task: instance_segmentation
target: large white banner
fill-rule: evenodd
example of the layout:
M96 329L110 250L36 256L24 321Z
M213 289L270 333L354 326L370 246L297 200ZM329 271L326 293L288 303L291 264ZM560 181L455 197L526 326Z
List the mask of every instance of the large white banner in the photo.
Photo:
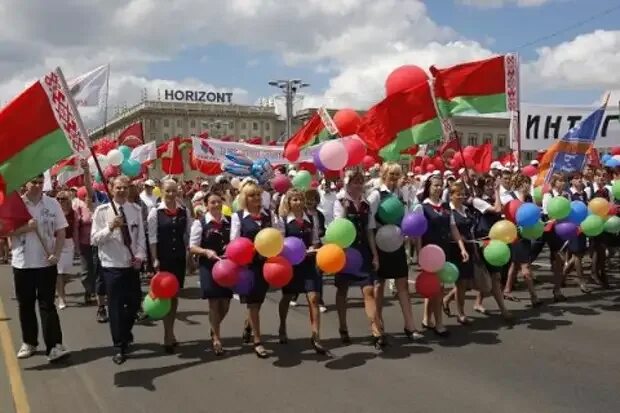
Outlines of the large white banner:
M192 144L195 157L209 161L216 161L222 163L229 162L225 156L228 153L239 152L244 155L253 160L264 158L268 159L273 165L289 163L283 156L284 146L257 145L234 142L226 142L214 139L204 139L196 137L192 137ZM310 147L302 150L298 162L312 162L312 152L316 147Z
M594 111L597 107L579 106L553 106L522 103L520 115L521 141L521 150L546 150L558 139L565 135L568 130L574 127ZM620 145L620 124L619 109L617 105L610 102L608 106L595 143L596 148L608 148Z

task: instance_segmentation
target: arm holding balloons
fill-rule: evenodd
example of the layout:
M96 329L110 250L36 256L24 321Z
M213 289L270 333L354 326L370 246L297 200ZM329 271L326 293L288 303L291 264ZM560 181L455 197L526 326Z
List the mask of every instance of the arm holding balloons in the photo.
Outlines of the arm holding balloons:
M202 248L201 245L203 228L200 220L195 220L192 224L190 234L189 248L191 253L197 255L206 257L213 260L220 260L215 251L208 249Z

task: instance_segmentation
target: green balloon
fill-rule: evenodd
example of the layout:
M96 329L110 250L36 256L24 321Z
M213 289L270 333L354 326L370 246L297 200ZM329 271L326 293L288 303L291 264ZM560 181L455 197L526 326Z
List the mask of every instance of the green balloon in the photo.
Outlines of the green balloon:
M232 208L233 212L240 210L238 204L239 196L237 195L234 200L232 204Z
M308 171L302 170L303 171L298 171L294 177L293 178L292 183L295 188L303 190L307 190L310 186L312 180L312 176L311 175Z
M395 195L390 195L383 200L380 204L378 209L378 213L379 217L384 224L399 225L401 222L404 215L405 209L403 204Z
M522 238L530 240L534 240L538 239L543 236L544 230L544 224L539 220L535 225L528 227L520 227L520 233Z
M561 196L559 197L555 197L550 200L548 204L547 209L548 216L552 219L560 220L566 218L570 214L571 208L570 201L566 198Z
M458 279L459 275L459 271L457 266L451 262L446 262L441 270L437 274L442 282L445 283L451 284L455 283Z
M540 205L542 202L543 196L542 189L540 186L534 188L532 196L535 203Z
M604 231L612 234L616 234L620 233L620 217L616 216L612 216L607 219L607 220L604 225Z
M505 265L509 262L510 258L510 250L507 244L497 240L493 240L483 249L483 255L487 262L493 266L500 267Z
M325 242L335 244L343 248L347 248L351 246L355 239L357 234L356 229L353 223L347 219L343 218L337 218L329 224L326 230L325 237Z
M620 180L615 180L612 184L612 193L615 200L620 200Z
M604 230L605 224L604 220L600 217L596 215L592 214L587 217L581 222L580 226L582 231L586 236L590 237L594 237L600 235Z
M150 294L147 294L143 302L143 310L150 318L155 319L160 319L166 316L169 312L171 308L171 299L155 299L150 296Z

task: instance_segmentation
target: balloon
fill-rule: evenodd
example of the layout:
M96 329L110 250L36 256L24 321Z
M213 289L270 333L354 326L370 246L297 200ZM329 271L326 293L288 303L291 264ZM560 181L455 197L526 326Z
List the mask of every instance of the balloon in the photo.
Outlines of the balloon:
M375 162L375 160L372 156L368 155L365 155L362 161L363 166L366 170L371 169Z
M510 258L510 250L507 244L497 240L491 240L488 245L484 248L483 253L484 257L489 264L493 266L500 267L504 266L509 262Z
M299 159L300 155L300 150L299 146L296 145L291 143L291 144L286 145L284 153L284 157L291 162L295 162Z
M354 166L360 164L363 160L366 155L367 148L365 143L356 135L343 139L343 143L348 154L348 159L347 166Z
M154 298L162 298L166 299L175 297L179 290L179 283L177 277L173 274L169 272L160 271L151 279L150 286L150 290Z
M533 165L527 165L522 169L522 173L526 176L531 178L531 177L535 176L538 172L538 168Z
M117 166L112 165L108 165L103 172L104 172L104 177L108 180L111 178L118 176L120 173L120 168Z
M607 153L605 154L603 154L601 158L601 161L604 163L608 161L612 158L612 155Z
M516 220L518 225L524 227L529 227L534 225L540 220L541 216L541 209L533 203L528 202L521 205L517 211Z
M130 159L130 154L131 156L132 149L125 145L122 145L118 147L118 150L122 153L123 157L123 162Z
M85 200L88 193L86 187L82 186L80 187L79 187L76 194L79 199L81 200Z
M422 270L429 272L435 273L443 268L446 262L446 256L444 251L438 246L433 244L429 244L422 248L419 253L419 264Z
M232 261L236 264L242 266L250 264L254 260L255 250L254 245L250 239L243 237L239 237L230 242L227 246L225 252L227 258Z
M293 277L293 266L284 258L279 256L275 256L268 259L263 266L263 274L266 281L272 288L281 288L289 284Z
M160 196L161 198L161 189L159 187L155 187L152 192L154 196L159 198Z
M346 261L344 269L342 271L343 273L348 274L356 275L360 273L363 263L363 259L362 255L358 249L352 248L347 248L345 251Z
M615 200L620 200L620 178L619 180L615 180L612 185L612 194Z
M382 222L386 224L400 225L404 214L405 210L403 203L394 195L390 195L382 200L378 208L378 215Z
M346 108L337 111L333 118L333 121L337 128L341 136L347 136L355 134L357 131L361 121L361 117L355 110Z
M264 228L258 232L255 238L254 243L257 252L263 256L269 258L274 257L280 254L283 248L283 242L284 242L282 234L276 228Z
M418 294L425 298L432 298L438 295L441 291L441 284L439 278L436 274L430 272L422 271L417 277L415 281L415 287Z
M249 269L244 267L239 270L238 275L238 280L236 285L232 288L233 292L241 296L245 296L250 294L254 285L254 273Z
M239 203L238 197L238 195L233 202L232 205L232 206L233 211L237 211L239 210L238 201Z
M304 171L302 170L297 173L294 177L292 181L293 186L298 189L303 190L305 190L309 188L312 180L312 176L311 175L308 171Z
M420 237L427 231L428 227L428 223L423 213L409 213L403 218L401 223L401 227L403 234L409 237Z
M222 287L227 288L232 288L238 283L239 279L239 274L241 267L230 259L222 259L215 263L212 269L212 274L214 282Z
M327 227L325 235L325 242L335 244L343 248L348 248L354 241L357 235L357 232L353 223L345 218L336 218Z
M612 148L611 152L613 154L611 155L617 156L615 155L620 155L620 146L619 146Z
M442 268L437 274L442 282L451 284L455 283L458 279L459 275L459 271L458 267L454 264L450 262L446 262Z
M152 319L161 319L165 317L169 312L171 308L171 299L166 299L154 298L148 293L143 300L142 307L145 313Z
M508 244L512 243L517 239L518 235L516 226L511 222L507 220L502 220L495 223L491 228L489 234L489 238L492 240L498 240Z
M581 201L572 201L570 204L570 212L567 218L567 220L576 224L580 224L588 215L588 209L585 203Z
M527 227L521 227L521 237L528 240L536 240L543 236L544 230L544 225L542 221L538 221L535 225Z
M532 194L533 199L536 204L540 205L542 204L543 192L542 194L542 189L539 185L539 187L535 187Z
M227 217L230 217L232 214L232 210L230 206L223 204L222 207L222 214Z
M341 140L331 140L322 145L319 150L319 158L322 164L328 169L334 171L338 171L344 168L347 164L348 158L348 154L344 145Z
M344 250L339 246L335 244L324 244L318 251L316 257L317 266L326 273L331 274L338 273L345 267L346 261L346 256Z
M134 159L130 159L125 161L121 164L121 169L123 173L129 177L134 177L138 175L140 171L141 167L140 163Z
M117 149L113 149L107 154L107 158L109 165L116 166L118 166L122 164L124 160L124 156L122 152L121 152Z
M405 65L397 68L393 71L390 74L387 78L385 83L386 95L387 96L407 90L426 82L429 79L423 69L413 65Z
M609 209L609 203L606 199L599 197L591 199L588 205L589 210L594 214L604 218L607 216Z
M297 265L302 263L306 256L306 247L304 242L302 239L295 237L287 237L284 239L284 243L282 251L280 255L293 265Z
M568 221L564 221L555 224L554 228L555 232L558 236L558 237L564 241L575 239L578 235L578 225L572 222Z
M570 213L571 209L571 205L569 200L564 197L561 196L557 197L553 197L549 202L547 206L547 211L549 218L557 220L561 220L566 218Z
M394 225L384 225L379 228L375 236L375 240L378 248L385 252L393 252L397 250L402 246L404 241L403 236L401 230L398 226Z
M616 216L612 216L605 222L604 227L604 231L613 234L617 235L620 231L620 217Z
M279 174L272 179L271 184L274 190L281 194L283 194L290 189L291 185L290 179L285 175L283 174Z
M604 231L604 227L605 223L603 219L600 216L592 214L587 217L586 219L581 222L580 226L582 231L586 236L591 237L595 237L599 235Z
M504 209L504 213L506 217L506 219L512 222L516 222L516 214L519 208L523 203L521 200L517 199L513 199L506 205Z

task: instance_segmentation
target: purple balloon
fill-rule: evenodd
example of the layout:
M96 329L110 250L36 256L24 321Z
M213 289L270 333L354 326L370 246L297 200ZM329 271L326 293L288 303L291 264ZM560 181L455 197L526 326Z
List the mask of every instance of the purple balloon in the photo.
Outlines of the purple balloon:
M363 258L361 254L357 249L353 248L346 248L345 251L346 260L344 270L343 268L342 273L356 275L360 273L363 263Z
M420 237L426 232L428 227L428 223L423 213L408 213L403 219L401 223L401 229L404 235L411 237Z
M318 171L323 172L327 171L328 169L321 163L319 155L319 151L320 147L319 147L312 153L313 161L313 162L316 167Z
M287 237L284 239L284 243L282 251L280 255L283 257L293 265L297 265L303 262L305 258L306 252L306 247L304 243L300 238L294 237Z
M237 283L233 288L233 292L237 294L242 296L250 294L254 285L254 275L253 271L246 267L242 267L239 273L239 279Z
M574 239L578 236L578 227L575 223L567 221L563 221L555 224L554 228L556 233L562 240L566 241Z

